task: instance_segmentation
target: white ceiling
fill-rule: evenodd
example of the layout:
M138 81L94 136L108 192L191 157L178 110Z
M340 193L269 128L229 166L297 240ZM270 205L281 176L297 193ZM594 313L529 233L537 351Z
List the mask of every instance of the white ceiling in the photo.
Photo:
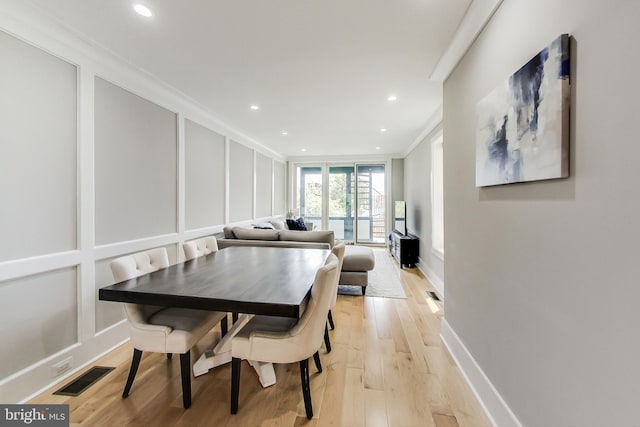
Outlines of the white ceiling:
M227 124L260 143L285 156L348 155L402 153L417 138L441 103L441 84L428 78L454 35L472 0L139 0L153 11L154 17L144 18L132 11L133 0L29 0L74 31L169 84L196 101ZM386 101L389 95L397 95L397 102ZM257 112L248 108L253 104L261 106Z

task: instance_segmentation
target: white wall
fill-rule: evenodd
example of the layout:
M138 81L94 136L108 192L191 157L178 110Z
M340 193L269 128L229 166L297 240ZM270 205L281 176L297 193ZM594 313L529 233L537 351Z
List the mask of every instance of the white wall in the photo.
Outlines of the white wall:
M392 159L391 164L391 198L392 202L397 201L404 200L404 159ZM393 219L391 223L393 227Z
M444 260L432 252L431 187L431 142L434 136L441 130L441 126L437 126L423 138L404 159L404 194L407 205L407 224L408 232L420 237L419 253L420 253L418 266L425 274L442 298L444 293Z
M181 244L186 240L218 232L229 219L230 194L234 192L230 169L234 161L249 166L242 180L247 182L241 209L233 210L235 222L254 221L256 155L261 163L260 179L273 185L261 185L261 214L284 214L284 202L280 200L272 210L271 193L283 198L286 184L285 165L282 156L243 136L164 84L133 69L64 30L25 2L10 0L0 3L0 158L0 195L4 201L0 210L0 328L3 344L1 352L0 403L18 402L65 376L54 375L54 365L69 358L74 371L129 337L120 305L97 301L97 288L113 282L108 261L119 255L160 246L167 247L172 263L182 260ZM244 159L228 153L232 138L234 146Z
M640 322L637 250L640 236L638 185L640 174L636 161L640 156L636 126L638 107L637 72L640 62L634 46L640 38L640 2L620 0L564 1L543 0L532 2L505 0L477 40L444 84L444 120L446 288L444 334L498 425L553 426L638 426L637 403L640 380L640 341L637 330ZM475 188L475 109L477 102L561 33L572 34L572 83L570 179L482 188Z
M185 167L186 171L185 182L185 224L187 230L195 230L212 225L225 224L225 205L219 201L225 200L225 181L226 177L225 158L225 137L198 124L189 120L185 120Z

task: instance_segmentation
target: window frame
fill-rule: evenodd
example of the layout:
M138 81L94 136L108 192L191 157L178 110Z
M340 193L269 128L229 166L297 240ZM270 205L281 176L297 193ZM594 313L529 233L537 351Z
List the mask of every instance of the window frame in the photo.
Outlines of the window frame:
M442 130L431 138L430 149L431 158L430 181L431 217L431 252L436 256L444 261L444 166L443 133ZM439 171L439 177L435 176Z

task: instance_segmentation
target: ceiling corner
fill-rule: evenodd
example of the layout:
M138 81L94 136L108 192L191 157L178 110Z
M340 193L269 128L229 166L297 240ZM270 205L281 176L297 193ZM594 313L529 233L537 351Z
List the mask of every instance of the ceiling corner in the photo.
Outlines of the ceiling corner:
M448 77L494 14L504 0L473 0L466 12L451 42L438 62L429 77L430 80L444 82Z

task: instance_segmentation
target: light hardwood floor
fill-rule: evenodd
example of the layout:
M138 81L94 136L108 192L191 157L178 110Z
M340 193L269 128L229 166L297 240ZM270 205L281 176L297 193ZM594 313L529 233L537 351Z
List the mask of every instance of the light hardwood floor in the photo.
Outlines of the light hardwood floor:
M314 416L312 420L306 420L302 397L298 364L276 365L277 384L265 389L261 387L254 372L245 361L242 366L239 409L237 415L229 415L230 379L230 364L216 368L192 381L192 407L187 410L182 409L179 357L167 360L164 355L145 353L129 397L122 400L121 395L128 371L132 352L131 345L124 345L92 364L117 368L76 398L52 395L61 383L34 399L30 403L66 403L70 405L71 425L94 426L319 426L407 427L412 426L491 426L439 336L442 306L427 297L426 292L431 286L416 269L403 269L400 274L407 299L375 298L356 296L340 296L333 312L336 329L330 332L333 352L320 351L324 372L317 374L314 364L310 363L312 397ZM219 338L219 331L214 330L209 339ZM194 350L192 361L200 354Z

